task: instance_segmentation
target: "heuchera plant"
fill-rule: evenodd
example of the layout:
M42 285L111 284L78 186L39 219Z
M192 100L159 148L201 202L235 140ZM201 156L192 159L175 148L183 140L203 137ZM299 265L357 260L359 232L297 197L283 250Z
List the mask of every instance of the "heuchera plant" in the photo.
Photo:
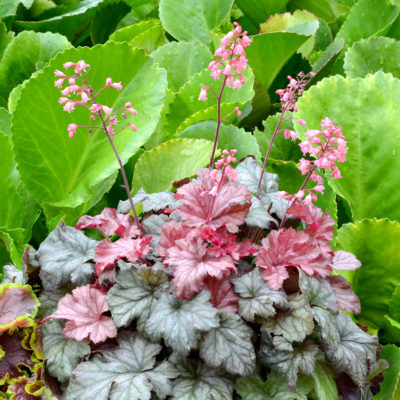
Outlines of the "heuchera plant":
M149 194L141 190L132 199L124 172L129 208L122 202L118 210L106 208L98 216L82 216L74 229L61 223L36 250L29 253L29 264L41 267L40 276L45 290L40 297L44 318L42 328L45 356L49 373L66 385L65 400L92 398L105 399L233 399L234 391L245 399L296 399L319 398L318 383L322 381L339 397L342 380L348 380L362 398L369 398L371 379L382 370L376 362L377 338L364 332L343 311L360 313L360 302L345 279L331 273L335 270L352 270L360 267L359 261L350 253L331 249L335 221L315 205L316 193L324 190L320 170L328 170L333 178L341 178L336 162L345 162L346 142L340 127L328 118L321 122L321 130L309 130L300 146L304 156L298 167L306 179L295 195L278 191L278 176L265 171L272 142L278 134L286 111L296 110L296 100L303 91L307 76L303 74L296 79L291 78L287 88L278 92L281 98L282 112L262 167L251 156L237 163L234 149L224 150L213 168L220 124L224 121L220 114L220 103L225 88L239 89L246 82L241 74L246 66L245 49L251 42L237 23L235 28L224 37L209 68L214 79L223 78L220 94L215 94L218 107L218 123L209 167L198 171L195 178L175 191ZM97 95L89 83L89 66L83 61L64 64L65 68L76 68L73 77L56 70L57 88L69 83L60 101L69 113L75 107L87 107L93 122L100 119L100 126L78 126L72 123L68 128L71 139L79 128L104 130L119 160L112 141L118 125L115 111L97 102ZM83 230L95 228L105 237L101 242L88 237ZM123 86L107 78L105 88L118 90ZM119 113L136 113L129 102ZM205 100L209 88L203 86L198 100ZM141 201L144 213L138 217L134 208ZM298 138L294 131L282 131L288 139ZM305 187L310 180L317 183L312 189Z

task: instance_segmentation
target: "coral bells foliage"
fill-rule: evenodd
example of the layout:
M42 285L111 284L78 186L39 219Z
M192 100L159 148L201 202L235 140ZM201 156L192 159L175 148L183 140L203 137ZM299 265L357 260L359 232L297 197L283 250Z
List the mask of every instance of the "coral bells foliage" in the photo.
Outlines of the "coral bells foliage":
M247 61L245 52L245 48L251 44L252 40L247 35L246 31L242 32L241 26L237 23L235 23L235 28L223 37L220 41L221 45L216 50L214 54L217 60L210 61L209 68L211 71L211 75L215 80L219 80L221 76L224 77L224 85L225 85L234 89L239 89L246 83L246 79L243 73L247 66ZM205 85L200 91L199 100L203 101L207 100L207 91L211 89Z
M117 115L120 114L123 119L127 119L127 112L135 116L138 112L133 108L131 102L126 102L123 108L115 111L106 105L98 103L97 97L105 88L110 88L119 91L123 88L121 82L113 82L111 78L106 78L104 87L95 92L88 82L88 74L90 70L90 65L83 60L81 60L76 63L68 62L63 65L64 69L68 70L73 69L72 76L59 70L55 70L55 76L60 79L55 80L55 86L60 89L63 96L59 98L59 103L63 105L63 110L71 113L77 107L85 107L91 112L91 120L96 121L99 117L103 126L99 127L98 126L78 125L74 123L69 124L68 129L69 136L72 140L78 128L82 128L86 129L91 133L96 129L102 129L105 127L109 135L114 136L128 125L133 131L137 130L136 125L129 123L121 129L115 130L118 123Z

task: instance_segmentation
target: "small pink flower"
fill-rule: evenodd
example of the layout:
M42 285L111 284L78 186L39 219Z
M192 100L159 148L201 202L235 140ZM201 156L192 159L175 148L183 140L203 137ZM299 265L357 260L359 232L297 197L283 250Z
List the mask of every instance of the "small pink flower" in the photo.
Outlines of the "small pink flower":
M66 111L70 113L74 110L75 107L74 102L70 101L66 103L64 107L63 106L64 111Z
M130 124L132 123L128 124L135 133L137 130L137 128L135 124Z
M102 105L102 109L106 115L108 115L112 112L112 108L108 107L109 106Z
M66 69L70 68L75 67L75 63L71 62L67 62L63 64L63 67Z
M80 60L79 62L75 64L75 73L78 74L84 72L84 70L90 66L83 61L85 60Z
M63 72L56 69L54 72L55 76L61 78L65 78L66 76Z
M73 139L74 135L76 131L76 130L80 127L76 124L73 123L68 125L68 131L70 139Z
M96 114L100 112L102 108L103 107L99 104L96 103L94 104L89 108L92 113L96 113Z
M302 119L299 118L297 119L301 126L302 125L303 127L306 126L306 121L305 121Z
M60 103L58 104L64 104L68 102L69 101L70 101L68 98L64 97L60 97L58 102Z
M82 91L81 94L82 103L86 103L90 101L90 99L86 93Z
M61 78L57 80L54 83L55 87L60 88L61 88L64 82L64 78Z
M198 100L203 101L209 100L207 98L207 87L203 87L200 92L200 94Z
M235 107L233 111L234 112L236 112L238 118L239 117L242 115L242 114L238 107Z

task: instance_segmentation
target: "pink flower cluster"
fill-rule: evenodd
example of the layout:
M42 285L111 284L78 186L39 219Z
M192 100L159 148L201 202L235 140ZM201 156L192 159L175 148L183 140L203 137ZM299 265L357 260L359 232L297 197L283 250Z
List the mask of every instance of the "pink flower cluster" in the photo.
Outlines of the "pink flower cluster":
M72 140L77 129L82 128L88 129L91 134L93 129L101 128L102 129L106 128L108 135L116 135L115 126L119 125L116 115L119 111L123 118L127 118L126 111L135 116L138 112L132 106L131 102L127 102L121 110L114 112L112 108L98 103L96 99L97 95L102 92L105 88L112 88L116 90L122 90L122 86L121 82L113 82L111 78L106 78L105 86L95 93L92 87L88 84L87 77L90 67L83 59L76 63L68 62L63 65L64 69L74 68L74 74L71 76L66 74L59 70L55 70L55 76L60 79L55 81L55 86L61 89L66 81L69 84L60 92L63 96L59 98L59 103L64 105L63 109L70 113L77 107L84 106L91 112L91 120L95 121L99 116L103 123L102 127L78 125L74 123L69 124L68 129L69 136ZM134 132L138 129L134 124L128 124Z
M293 110L298 111L296 103L297 99L301 96L309 79L311 79L315 74L311 72L307 74L301 72L294 78L288 75L289 83L285 89L280 89L276 91L280 98L282 108L282 112Z
M242 72L246 69L247 63L245 48L251 44L252 40L247 35L246 31L242 32L241 26L236 22L234 22L235 28L223 37L220 42L221 46L215 51L214 56L219 59L210 62L209 67L211 71L211 75L215 80L219 80L221 76L224 76L226 81L226 85L234 89L240 89L245 84L246 79ZM205 85L200 92L199 100L207 101L207 90L211 90Z

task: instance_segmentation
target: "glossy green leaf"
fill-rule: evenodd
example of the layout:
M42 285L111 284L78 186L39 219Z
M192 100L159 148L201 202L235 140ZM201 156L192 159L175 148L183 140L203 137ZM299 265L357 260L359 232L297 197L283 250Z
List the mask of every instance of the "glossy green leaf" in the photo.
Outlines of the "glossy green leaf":
M400 184L400 175L396 173L400 168L400 159L398 155L400 151L400 129L398 123L397 114L392 110L397 110L400 106L400 81L382 72L378 72L365 78L346 79L340 76L334 76L322 81L307 91L298 102L299 111L297 116L307 121L307 127L302 127L295 121L296 130L302 134L307 129L320 129L320 121L327 116L342 127L342 131L347 140L348 150L345 163L338 165L343 178L338 180L330 179L329 183L339 195L347 200L351 208L354 219L358 219L375 217L382 218L400 219L400 192L392 189ZM358 100L355 108L354 99Z
M143 48L150 52L165 44L164 31L159 20L145 20L118 30L110 36L110 40L117 42L127 42L137 48Z
M382 327L384 323L384 316L388 313L390 300L396 287L400 285L400 262L398 256L398 246L400 239L400 223L395 221L370 219L344 225L339 229L337 239L337 247L355 254L362 264L360 269L343 275L353 283L352 289L359 296L361 304L361 313L358 318L371 326Z
M166 69L169 87L172 91L176 92L197 73L207 67L212 58L212 56L208 48L203 43L197 42L171 42L164 45L152 53L151 56L155 62L159 64L162 68Z
M380 354L380 359L388 361L389 365L389 369L383 371L384 380L380 384L380 392L373 399L380 400L397 400L400 394L400 348L392 344L387 345L383 346L382 350Z
M105 135L99 130L90 135L83 130L79 131L73 140L68 139L67 129L68 123L91 124L87 109L78 109L71 114L65 113L58 102L59 92L54 86L54 69L61 68L64 62L83 59L91 65L98 65L90 71L89 82L97 89L103 86L106 78L110 76L115 81L122 81L124 88L118 92L112 89L102 92L99 102L118 109L127 101L131 101L139 112L135 118L129 117L128 122L134 122L138 128L138 133L126 130L115 137L115 143L124 164L146 142L156 126L163 103L166 84L165 72L156 67L142 50L133 49L127 44L110 42L103 46L67 50L52 60L49 66L26 84L21 92L21 96L14 111L12 132L17 160L24 184L43 205L75 208L85 203L89 206L94 194L101 197L107 187L106 183L114 178L119 167L118 163ZM105 59L114 59L113 63L99 62ZM84 206L79 212L83 213L88 210Z
M72 47L66 38L59 34L54 34L49 32L43 33L39 33L26 31L21 33L15 37L5 50L0 65L0 97L7 100L12 89L30 77L33 72L44 67L48 62L52 58L58 53Z
M396 78L400 78L400 42L390 38L384 37L372 38L362 40L354 44L346 53L344 61L344 69L347 77L353 78L360 77L365 77L367 74L379 71L390 73Z
M177 181L195 174L201 168L207 165L211 155L213 143L210 141L202 139L186 139L181 138L168 141L142 154L136 164L133 179L133 190L136 191L142 186L146 192L150 193L163 191L172 187L173 182Z
M215 93L219 93L222 84L222 80L215 81L210 75L210 70L206 68L196 74L183 86L175 96L170 106L166 127L165 128L170 135L174 135L180 124L187 118L199 111L212 107L216 107L217 101L210 91L208 91L208 100L199 102L198 98L202 87L206 86L212 89ZM222 104L229 103L244 103L250 101L254 95L253 87L254 77L252 71L247 68L243 73L246 78L246 83L239 91L231 88L225 88L222 98ZM241 104L233 104L227 113L222 114L222 118L236 107ZM206 118L209 120L214 118Z
M344 41L342 38L338 38L329 45L321 55L318 59L312 62L312 71L316 74L313 79L313 83L317 82L328 75L338 57L342 51L344 47Z
M260 160L261 156L256 139L251 133L231 125L227 125L221 124L218 137L218 148L222 150L227 149L229 150L234 149L238 150L235 156L238 161L249 155L253 155L258 160ZM212 121L205 121L192 125L179 133L178 137L187 138L200 138L212 141L214 140L216 129L216 122Z
M358 0L351 9L336 36L336 38L343 38L345 41L345 46L347 47L361 39L373 36L384 36L399 15L399 9L396 7L391 5L389 0L384 0L377 2L372 2L369 0Z
M39 32L57 32L67 37L74 44L79 43L88 37L90 32L90 23L97 10L97 8L104 0L83 0L78 2L75 1L66 6L62 6L49 10L46 18L36 21L15 21L13 26L16 31L31 30Z
M224 19L228 14L233 4L233 0L204 0L200 1L194 0L161 0L159 6L160 14L160 18L166 30L173 36L180 41L188 41L197 40L206 44L210 44L211 38L210 31L219 26Z
M337 0L291 0L289 4L289 10L294 10L299 9L304 10L308 10L319 18L321 18L328 23L334 22L337 18L343 11L337 7Z
M311 375L314 385L313 389L315 394L315 399L333 400L337 400L339 397L338 391L335 380L335 374L329 365L324 361L317 361L316 367Z

